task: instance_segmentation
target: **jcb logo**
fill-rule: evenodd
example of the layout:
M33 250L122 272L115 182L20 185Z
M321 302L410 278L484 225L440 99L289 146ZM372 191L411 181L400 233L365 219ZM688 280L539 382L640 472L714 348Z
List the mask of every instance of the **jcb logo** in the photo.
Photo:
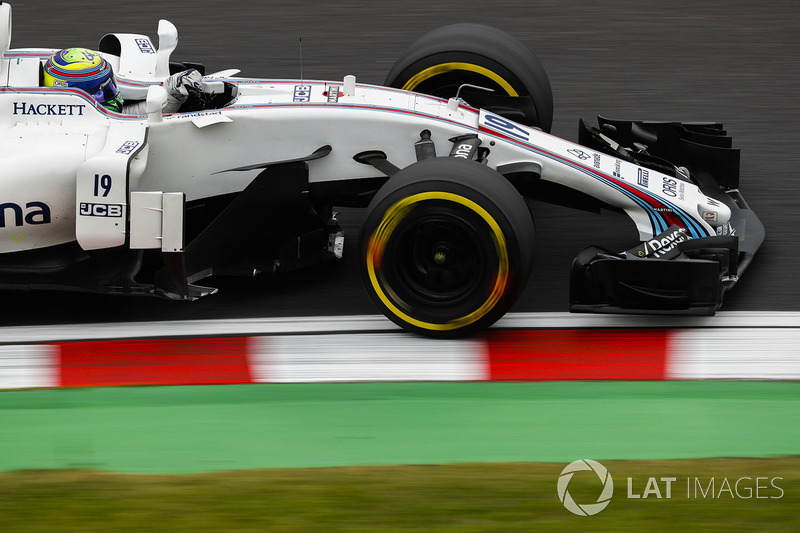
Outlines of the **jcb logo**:
M105 204L85 203L81 203L79 212L81 216L108 217L122 217L123 206L119 204Z

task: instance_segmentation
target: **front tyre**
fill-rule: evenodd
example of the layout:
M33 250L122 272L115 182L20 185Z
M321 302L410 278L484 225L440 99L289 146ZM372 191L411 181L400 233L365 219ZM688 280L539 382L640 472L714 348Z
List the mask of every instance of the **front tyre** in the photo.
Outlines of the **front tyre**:
M507 312L525 286L531 267L534 228L532 219L526 203L514 187L498 173L477 162L445 157L428 159L414 164L399 172L382 187L370 204L361 233L360 250L363 282L373 301L387 317L404 328L427 336L445 338L465 336L487 328Z
M387 76L384 85L444 98L454 97L462 84L472 84L491 89L498 99L488 99L485 104L474 104L521 123L550 132L553 118L553 96L549 79L539 59L521 42L501 30L481 24L462 23L440 27L425 34L410 45L400 56ZM474 95L466 101L480 96Z

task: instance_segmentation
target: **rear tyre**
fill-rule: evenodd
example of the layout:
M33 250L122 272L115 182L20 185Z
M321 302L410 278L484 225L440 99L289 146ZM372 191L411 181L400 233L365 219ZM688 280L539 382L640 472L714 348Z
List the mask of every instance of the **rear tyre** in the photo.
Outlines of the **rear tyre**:
M553 98L551 86L545 70L536 56L523 44L508 34L495 28L478 24L455 24L436 29L422 36L405 50L389 73L385 82L386 86L423 93L443 98L454 97L460 85L466 83L494 89L494 94L509 97L498 103L498 109L488 109L518 122L549 132L552 126L553 112Z
M370 204L362 230L360 244L362 280L373 301L387 317L405 329L431 337L450 338L468 335L487 328L507 312L525 286L531 268L534 225L528 206L515 188L500 174L474 161L445 157L423 160L400 171L381 188Z

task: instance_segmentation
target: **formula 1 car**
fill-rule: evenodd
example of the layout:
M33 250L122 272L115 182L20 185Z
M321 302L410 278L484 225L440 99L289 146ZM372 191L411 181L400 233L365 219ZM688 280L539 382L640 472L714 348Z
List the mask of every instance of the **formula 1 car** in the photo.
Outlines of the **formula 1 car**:
M146 100L146 116L108 111L81 89L41 86L43 64L55 49L11 49L11 7L0 2L0 287L7 289L62 289L192 300L216 291L196 283L212 275L282 272L342 256L344 237L335 217L334 206L367 208L359 246L363 283L376 305L393 321L407 329L438 338L467 335L490 326L510 308L526 284L534 256L534 223L526 197L590 210L604 208L626 212L638 230L640 240L624 251L589 247L574 259L571 277L571 310L583 312L714 314L765 238L763 226L738 192L739 155L720 124L600 120L596 127L581 120L578 144L549 135L554 106L549 80L539 60L520 42L499 30L476 24L454 24L430 32L411 45L392 68L384 86L358 84L352 75L335 82L236 78L237 70L205 74L202 64L172 61L178 31L166 20L158 24L158 47L144 34L107 34L96 48L113 69L124 100ZM161 84L170 74L190 67L204 73L207 91L171 115L161 111L166 94Z

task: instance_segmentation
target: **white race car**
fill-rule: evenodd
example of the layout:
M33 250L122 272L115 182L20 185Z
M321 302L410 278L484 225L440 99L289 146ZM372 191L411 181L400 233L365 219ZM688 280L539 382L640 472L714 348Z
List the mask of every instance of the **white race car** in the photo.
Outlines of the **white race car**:
M253 79L236 77L236 70L205 74L206 92L174 113L163 113L164 81L172 72L203 65L170 61L178 31L166 20L158 24L159 48L144 34L107 34L96 49L113 68L123 99L146 101L146 115L111 112L78 88L42 86L42 71L54 49L11 49L11 6L0 3L0 287L8 289L62 289L194 299L215 291L195 284L209 275L287 271L313 262L341 257L344 239L333 206L367 207L360 245L364 285L378 307L400 326L434 337L462 336L490 326L509 309L526 283L533 258L534 226L526 197L584 208L609 208L625 212L638 229L640 241L616 253L591 246L572 265L572 311L713 314L763 241L764 229L738 192L738 154L719 124L650 123L601 119L598 128L581 121L579 144L549 135L553 111L551 88L541 64L524 45L499 30L476 24L457 24L431 31L409 47L389 73L385 86L359 84L352 75L337 81Z

